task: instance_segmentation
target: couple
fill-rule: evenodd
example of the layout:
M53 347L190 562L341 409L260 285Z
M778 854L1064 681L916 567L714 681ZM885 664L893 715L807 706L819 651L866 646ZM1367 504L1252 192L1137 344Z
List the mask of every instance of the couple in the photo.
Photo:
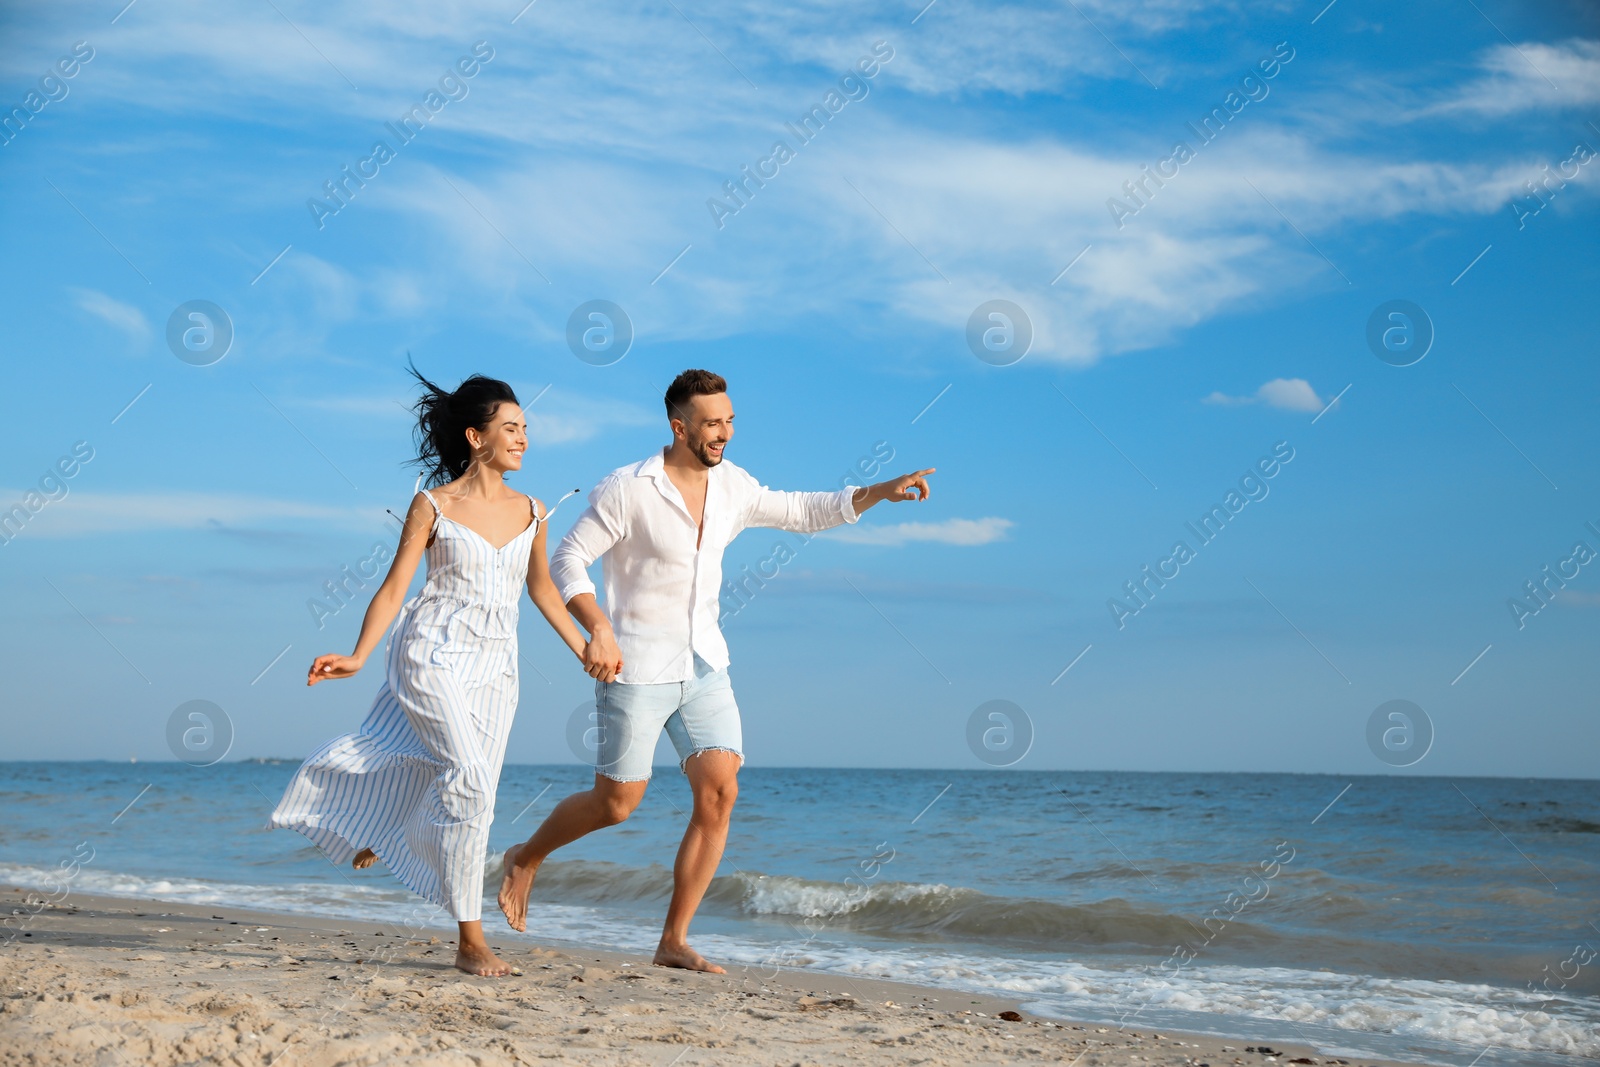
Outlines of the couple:
M693 811L674 865L674 888L655 964L721 973L687 944L687 928L721 860L743 757L740 718L727 673L728 651L718 625L722 550L744 527L762 526L811 533L847 522L880 501L926 500L930 469L864 487L812 493L772 491L723 458L735 428L724 378L702 369L678 374L664 396L673 442L656 455L612 472L589 494L590 504L547 563L544 505L507 487L503 475L521 469L527 429L514 393L506 383L475 375L448 393L413 371L426 392L416 405L420 463L436 493L423 489L410 505L394 562L368 608L353 655L320 655L309 670L308 685L357 674L392 623L383 684L360 730L327 743L301 765L267 825L297 829L337 863L364 869L380 859L405 886L450 912L460 925L456 968L481 976L520 973L493 953L481 930L483 875L499 773L518 698L517 651L518 589L525 585L534 604L596 680L597 765L593 787L562 800L527 841L506 850L499 903L510 925L521 932L537 868L552 851L599 828L623 822L644 797L656 742L665 727L693 791ZM585 569L602 557L606 602L602 609ZM418 596L401 604L425 550L427 580Z

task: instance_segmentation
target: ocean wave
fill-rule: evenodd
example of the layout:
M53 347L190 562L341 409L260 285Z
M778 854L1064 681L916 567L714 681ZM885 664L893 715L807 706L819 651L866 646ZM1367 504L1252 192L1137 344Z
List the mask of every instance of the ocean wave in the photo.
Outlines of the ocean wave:
M147 876L83 867L63 886L59 870L0 863L0 884L40 890L59 903L68 903L76 893L145 901L239 909L334 920L343 919L394 925L403 929L455 930L456 923L444 909L427 902L397 884L363 885L344 879L304 883L248 884L171 877ZM654 947L659 931L597 909L537 903L537 938L596 945L642 952ZM493 889L499 889L499 871L494 872ZM500 929L499 937L513 936L510 931ZM24 901L3 902L16 906Z
M380 886L363 886L340 880L324 882L257 885L174 877L150 877L83 866L64 884L59 870L0 863L0 884L50 890L53 897L65 888L68 901L73 892L189 904L241 907L299 914L363 917L385 922L420 911L443 911L424 904L406 890Z
M723 913L756 919L802 920L808 928L834 924L846 929L898 939L929 939L1024 944L1043 951L1088 946L1170 951L1179 941L1195 944L1208 940L1208 930L1186 916L1142 908L1116 897L1078 904L988 894L977 890L944 884L883 881L855 884L746 872L715 877L706 895L707 904ZM634 868L600 861L549 862L540 871L537 896L549 900L603 904L665 900L671 893L671 873L663 867ZM1227 926L1227 939L1235 948L1277 942L1280 936L1237 919Z
M835 938L973 949L982 945L1007 954L1059 956L1117 955L1154 968L1175 960L1179 946L1210 961L1268 966L1312 967L1389 977L1449 975L1460 981L1511 981L1521 971L1460 943L1431 945L1369 933L1342 932L1369 926L1376 906L1361 893L1328 891L1337 881L1311 868L1295 875L1320 891L1314 895L1288 895L1257 911L1247 908L1224 923L1220 897L1192 912L1113 897L1070 902L994 894L944 883L873 881L863 885L743 871L716 877L707 892L701 914L756 923L804 938L822 931ZM547 862L540 873L534 901L611 909L636 915L659 915L671 895L671 871L662 866L636 867L600 861ZM498 889L499 863L487 880Z
M1600 823L1580 818L1561 816L1550 816L1535 820L1532 824L1534 828L1543 832L1600 834Z
M739 939L703 935L696 941L726 963L796 966L920 985L1013 995L1029 1010L1042 1016L1143 1029L1176 1029L1265 1042L1305 1042L1332 1054L1459 1066L1490 1048L1517 1052L1519 1063L1553 1065L1600 1058L1600 1006L1590 999L1575 996L1533 997L1515 988L1438 980L1393 980L1321 969L1194 964L1173 973L1103 960L1038 960L999 955L841 944L822 937L793 943L775 952Z
M854 886L782 876L741 874L730 877L725 893L738 893L738 909L747 915L786 917L842 923L854 929L885 935L1028 944L1044 951L1081 945L1168 948L1181 940L1203 940L1206 932L1186 917L1141 908L1117 897L1080 904L996 896L968 888L937 884L886 882ZM1230 933L1245 938L1274 936L1236 923Z
M1123 992L1146 1022L1160 1019L1164 1025L1179 1025L1198 1016L1230 1016L1289 1024L1289 1033L1325 1045L1337 1043L1338 1033L1376 1035L1404 1043L1414 1056L1419 1049L1454 1046L1480 1053L1487 1048L1544 1054L1546 1064L1567 1056L1592 1059L1600 1055L1600 1015L1593 1001L1578 997L1534 997L1507 987L1437 980L1395 979L1290 968L1196 967L1180 977L1148 976L1130 981ZM1037 1009L1078 1015L1104 1009L1107 989L1092 987L1056 991L1048 983L1024 979L1010 984L1011 991L1038 995Z

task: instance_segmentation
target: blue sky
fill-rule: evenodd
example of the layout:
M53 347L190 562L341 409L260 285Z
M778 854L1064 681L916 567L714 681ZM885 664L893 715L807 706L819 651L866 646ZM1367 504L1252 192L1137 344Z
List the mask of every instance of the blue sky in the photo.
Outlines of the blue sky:
M297 756L360 720L379 676L305 689L305 664L353 644L364 602L318 625L306 603L392 536L383 512L410 499L407 354L439 381L480 372L510 380L527 406L534 448L516 486L550 500L664 443L659 394L678 369L706 365L729 376L741 430L729 456L775 488L833 488L860 458L893 450L892 470L938 467L927 505L880 506L856 528L806 543L727 625L751 764L982 767L966 742L969 716L987 700L1012 700L1032 722L1033 746L1015 767L1593 776L1600 565L1575 559L1576 541L1600 551L1595 368L1600 24L1578 4L1178 3L787 5L517 3L436 5L197 4L143 0L0 12L0 105L15 112L0 149L0 281L8 389L0 504L28 511L0 552L7 757L167 759L166 719L185 700L213 700L235 723L234 756ZM522 701L509 760L567 762L566 723L590 687L535 613L524 611ZM1426 757L1396 772L1367 748L1368 717L1389 699L1415 701L1435 731ZM624 359L597 367L567 347L568 315L594 298L621 305L637 335ZM170 315L191 299L220 305L235 331L226 356L204 367L178 359L165 340ZM1374 309L1399 299L1421 307L1436 336L1420 362L1381 361L1365 339ZM1033 335L1021 361L981 361L967 343L969 316L991 299L1020 306ZM1187 531L1276 448L1288 454L1209 544ZM1182 540L1193 555L1142 606L1123 591ZM784 534L752 530L728 551L728 573L769 560ZM1566 560L1568 579L1543 603L1523 587ZM57 482L45 477L81 441L94 453ZM368 177L330 201L323 184L364 166ZM816 106L829 118L805 141L792 130ZM744 166L769 175L729 201Z

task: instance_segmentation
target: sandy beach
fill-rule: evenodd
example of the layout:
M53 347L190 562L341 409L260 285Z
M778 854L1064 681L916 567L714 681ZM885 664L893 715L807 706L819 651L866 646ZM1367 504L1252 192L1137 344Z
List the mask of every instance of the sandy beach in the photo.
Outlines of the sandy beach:
M884 1063L929 1064L1243 1065L1287 1063L1364 1067L1393 1061L1331 1058L1304 1047L1100 1026L1039 1019L993 997L798 970L734 968L722 976L654 968L647 960L569 946L528 948L508 939L498 947L524 973L504 979L471 978L451 968L455 948L448 940L377 924L81 895L33 912L22 889L1 889L15 921L0 977L0 1064L288 1064L319 1067L347 1064L509 1065L541 1061L598 1065L728 1063L768 1065Z

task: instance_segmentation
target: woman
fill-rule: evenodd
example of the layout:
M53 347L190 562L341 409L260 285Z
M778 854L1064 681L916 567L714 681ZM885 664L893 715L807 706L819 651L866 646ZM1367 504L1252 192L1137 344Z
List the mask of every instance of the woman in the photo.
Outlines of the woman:
M360 730L331 741L307 759L289 785L268 826L294 828L322 848L334 862L364 869L380 858L405 886L450 912L460 925L455 966L471 974L499 976L514 972L486 943L480 924L484 865L498 779L518 698L517 634L518 586L525 584L532 601L581 662L586 642L564 607L548 572L543 504L505 485L504 474L521 469L527 429L513 390L503 382L475 374L447 393L410 368L426 392L416 405L419 463L435 492L424 489L411 502L393 564L366 612L354 653L319 655L310 668L306 684L356 675L394 621L384 663L386 677ZM425 549L429 564L421 593L401 605Z

